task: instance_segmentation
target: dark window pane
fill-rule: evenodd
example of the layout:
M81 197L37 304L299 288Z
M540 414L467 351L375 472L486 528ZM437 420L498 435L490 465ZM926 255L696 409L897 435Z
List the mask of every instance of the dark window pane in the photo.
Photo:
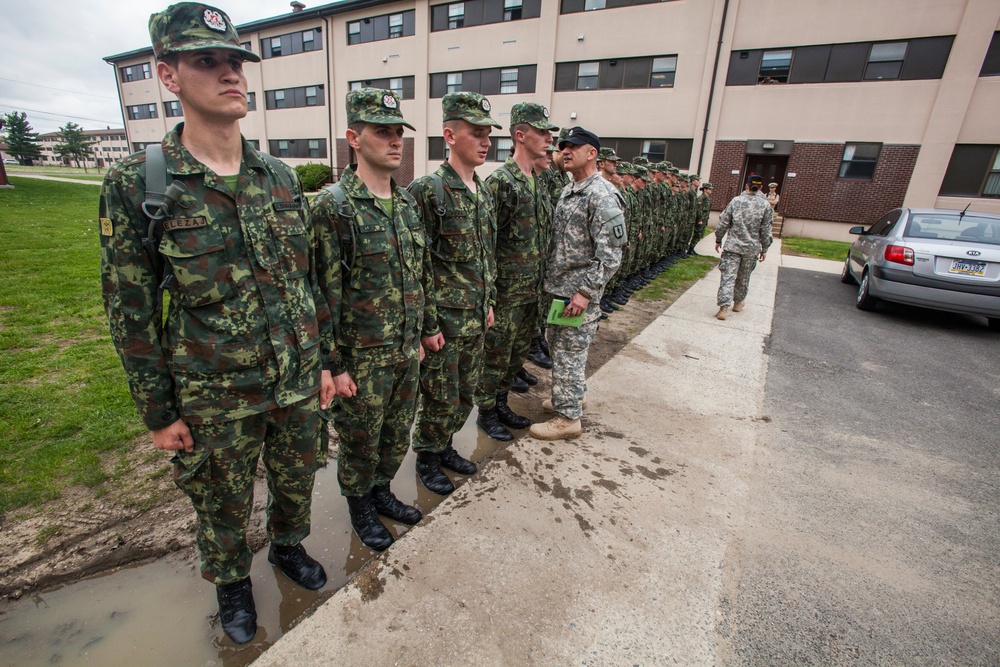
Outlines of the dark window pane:
M997 147L993 145L969 144L957 144L954 149L939 192L940 196L978 196L986 175L990 168Z
M942 78L954 39L953 35L910 40L905 59L899 78L904 80L937 79Z
M577 63L556 63L556 69L554 91L562 91L575 90L576 86L577 70Z
M602 89L621 89L623 84L625 69L625 59L615 59L613 60L605 60L600 62L599 87Z
M831 45L821 45L817 46L796 47L788 81L790 83L810 83L823 82L831 50Z
M374 35L373 39L376 41L388 39L389 37L389 16L380 16L372 19L374 26Z
M536 90L537 65L527 65L519 68L518 77L518 93L534 93Z
M762 54L762 50L747 50L743 51L732 51L730 58L730 64L726 84L727 86L744 85L753 85L757 83L758 76Z
M902 62L875 62L869 63L865 71L864 80L887 80L898 79L900 71L902 66Z
M625 74L623 84L624 88L644 88L649 86L652 62L652 58L635 58L627 60Z
M980 76L996 76L1000 75L1000 30L993 34L984 62L980 72Z
M855 43L853 44L836 44L831 47L831 52L826 74L825 81L834 82L861 81L864 71L870 46L868 43Z
M445 144L443 137L428 137L428 160L445 160L445 152L444 148Z

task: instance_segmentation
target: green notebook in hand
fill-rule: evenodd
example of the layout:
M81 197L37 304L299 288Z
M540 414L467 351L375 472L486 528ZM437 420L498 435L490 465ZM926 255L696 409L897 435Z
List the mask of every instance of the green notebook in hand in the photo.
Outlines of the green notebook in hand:
M577 327L581 326L584 320L584 313L574 317L567 317L563 316L563 312L568 302L558 299L554 299L548 312L547 321L550 324L565 326Z

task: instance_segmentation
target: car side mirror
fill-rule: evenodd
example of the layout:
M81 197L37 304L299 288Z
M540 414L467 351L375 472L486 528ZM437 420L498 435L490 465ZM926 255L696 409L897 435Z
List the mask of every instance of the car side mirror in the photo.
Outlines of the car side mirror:
M849 233L853 235L862 235L866 234L864 226L855 226L849 229Z

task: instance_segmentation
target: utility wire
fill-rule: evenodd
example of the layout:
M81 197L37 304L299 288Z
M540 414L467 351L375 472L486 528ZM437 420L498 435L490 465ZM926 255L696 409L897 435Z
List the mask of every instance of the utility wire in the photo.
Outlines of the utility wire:
M29 109L22 107L17 107L4 104L0 104L0 108L6 108L15 111L29 112L35 114L39 114L64 118L87 120L108 124L113 124L122 123L121 119L111 121L104 119L100 119L62 114L37 110Z
M20 84L62 92L70 93L80 95L85 95L105 99L114 100L115 98L107 96L88 93L59 88L33 83L0 77L0 81L7 81Z

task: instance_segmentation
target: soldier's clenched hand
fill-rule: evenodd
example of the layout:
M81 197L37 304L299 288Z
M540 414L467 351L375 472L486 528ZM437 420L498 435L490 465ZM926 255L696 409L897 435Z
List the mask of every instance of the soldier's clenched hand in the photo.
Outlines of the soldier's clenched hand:
M161 429L150 432L154 444L157 449L166 450L178 450L182 449L190 453L194 448L194 442L189 429L185 423L179 419L168 426Z
M336 391L331 372L327 370L322 370L321 375L320 404L320 409L326 409L331 401L336 395Z
M445 346L445 339L442 332L440 332L434 335L421 338L421 343L425 349L428 349L432 351L439 351Z
M495 321L495 317L494 310L492 306L490 306L487 317L486 324L487 329L491 328Z
M346 398L351 398L355 396L357 392L357 387L355 383L348 372L345 372L332 378L335 386L335 395Z

